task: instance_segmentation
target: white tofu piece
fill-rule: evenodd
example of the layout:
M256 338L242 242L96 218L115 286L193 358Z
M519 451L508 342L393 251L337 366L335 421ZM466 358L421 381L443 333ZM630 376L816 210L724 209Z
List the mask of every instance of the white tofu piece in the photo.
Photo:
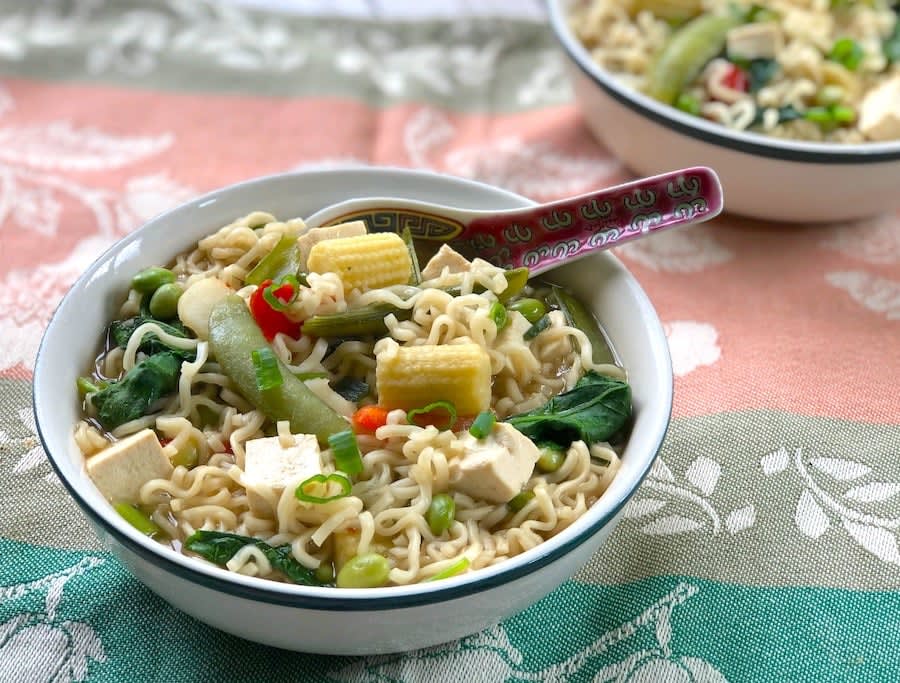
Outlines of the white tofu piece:
M207 340L209 336L209 319L212 308L222 300L235 292L230 287L220 280L214 277L200 280L195 282L186 289L178 300L177 311L179 319L196 334L199 339Z
M102 494L111 502L139 503L139 489L148 481L159 478L169 479L173 471L173 467L169 459L164 453L155 432L150 429L144 429L130 436L115 442L95 455L88 458L86 464L88 474Z
M444 243L440 248L428 262L421 272L422 279L427 280L439 277L445 268L449 268L449 273L454 274L468 272L471 268L471 263L460 254Z
M900 138L900 74L870 91L863 100L860 108L859 127L867 139L874 141L887 141Z
M278 436L254 439L245 443L244 475L243 480L247 489L248 503L254 514L271 517L274 513L273 506L287 486L297 484L312 476L322 473L320 452L316 436L306 434L295 434L295 445L287 448L282 447Z
M774 59L783 45L783 36L780 26L774 22L761 22L741 25L729 30L726 37L727 47L727 52L730 57L736 57L750 60L755 59Z
M507 423L496 423L489 437L477 439L468 433L459 440L464 442L466 454L449 462L450 484L453 489L478 499L496 503L506 503L519 493L532 475L535 464L540 456L540 451L531 440Z
M300 235L297 241L297 246L300 256L301 269L306 269L306 265L310 251L315 244L328 239L345 238L367 234L366 227L364 221L358 220L327 227L312 228Z

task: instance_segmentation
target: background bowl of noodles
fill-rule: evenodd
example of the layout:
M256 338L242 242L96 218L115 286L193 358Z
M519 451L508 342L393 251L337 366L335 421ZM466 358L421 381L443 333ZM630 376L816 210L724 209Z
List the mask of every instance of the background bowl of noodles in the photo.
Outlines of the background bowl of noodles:
M615 257L606 252L552 271L553 279L581 297L600 320L627 371L633 394L634 421L618 472L601 498L570 526L535 548L485 568L444 580L403 586L363 589L301 586L237 574L178 552L141 534L118 515L89 478L72 431L82 412L74 385L96 354L98 337L115 314L134 273L149 266L168 263L202 238L252 209L264 209L279 217L307 216L326 205L357 196L394 196L481 209L503 209L529 205L529 199L482 184L423 172L385 169L296 172L253 180L210 193L158 217L113 246L82 275L62 301L48 327L39 351L34 376L35 413L42 443L59 476L104 543L140 581L177 608L219 629L262 643L295 650L347 654L399 651L427 646L473 633L529 606L555 588L586 563L615 527L622 509L651 466L665 434L671 411L672 373L664 334L656 313L637 282ZM363 628L366 623L379 623L379 629Z
M548 4L552 27L566 55L566 67L587 126L630 170L642 175L681 165L703 164L715 168L721 178L731 212L758 218L796 222L823 222L859 218L900 207L900 139L860 142L831 142L794 139L733 128L660 102L631 86L622 73L615 74L600 65L589 47L573 31L573 22L581 22L579 33L593 30L585 25L588 9L601 5L624 4L623 0L551 0ZM621 50L643 63L653 60L652 50L661 48L665 37L652 39L653 29L634 17L616 19L598 29L597 36L610 36L617 31L624 31ZM658 3L673 6L698 3L662 0Z

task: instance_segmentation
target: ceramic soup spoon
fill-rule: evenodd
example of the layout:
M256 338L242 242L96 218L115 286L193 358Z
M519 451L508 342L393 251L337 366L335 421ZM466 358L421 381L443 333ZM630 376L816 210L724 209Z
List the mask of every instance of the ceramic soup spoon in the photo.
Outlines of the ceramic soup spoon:
M723 194L719 178L713 170L705 167L691 167L552 202L508 210L470 210L399 198L375 197L351 199L320 209L305 222L312 227L328 226L353 220L364 220L369 232L402 232L408 227L422 259L429 258L422 241L432 242L432 253L445 242L467 257L477 256L503 268L528 267L534 276L559 265L672 227L708 221L723 210Z

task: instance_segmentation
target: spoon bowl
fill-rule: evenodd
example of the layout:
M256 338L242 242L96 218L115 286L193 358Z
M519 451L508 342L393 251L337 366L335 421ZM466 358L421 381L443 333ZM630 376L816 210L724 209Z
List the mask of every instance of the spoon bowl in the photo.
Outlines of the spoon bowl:
M408 228L421 259L426 260L445 242L469 259L476 256L504 268L527 267L534 276L566 262L674 227L709 221L723 210L723 192L718 176L711 168L691 167L548 203L500 211L472 210L419 201L385 197L357 198L333 204L314 213L306 222L311 227L327 226L354 220L364 220L369 232L403 232Z

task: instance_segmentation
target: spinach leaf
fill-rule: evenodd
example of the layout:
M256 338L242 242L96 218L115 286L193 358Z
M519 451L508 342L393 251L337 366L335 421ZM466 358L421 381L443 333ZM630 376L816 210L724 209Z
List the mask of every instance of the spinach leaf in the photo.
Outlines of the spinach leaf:
M542 407L505 419L516 428L537 443L549 441L564 447L579 439L589 444L607 440L624 426L632 411L630 386L625 382L607 377L590 371L578 381L574 388L555 397Z
M332 385L332 389L346 400L355 403L369 394L369 385L363 380L347 376L343 378Z
M882 47L887 61L891 64L900 63L900 7L896 9L897 15L893 31L884 41Z
M138 363L120 380L112 383L92 395L92 404L96 408L98 421L107 429L111 430L127 422L138 418L148 413L151 407L158 399L176 390L182 361L182 357L171 350L153 355Z
M323 585L320 581L316 580L314 571L303 566L292 556L290 545L274 547L258 539L230 533L204 530L197 530L185 542L184 547L189 550L218 565L223 566L242 548L252 544L261 550L274 568L281 572L293 582L302 585Z
M134 331L144 323L153 322L160 326L163 331L176 337L183 338L188 338L187 330L179 323L165 323L151 318L140 316L136 316L128 319L113 321L109 328L109 338L118 347L125 348ZM144 336L138 349L148 355L152 355L165 351L170 351L178 355L185 360L192 361L196 358L195 350L174 349L165 345L156 335L151 333Z

